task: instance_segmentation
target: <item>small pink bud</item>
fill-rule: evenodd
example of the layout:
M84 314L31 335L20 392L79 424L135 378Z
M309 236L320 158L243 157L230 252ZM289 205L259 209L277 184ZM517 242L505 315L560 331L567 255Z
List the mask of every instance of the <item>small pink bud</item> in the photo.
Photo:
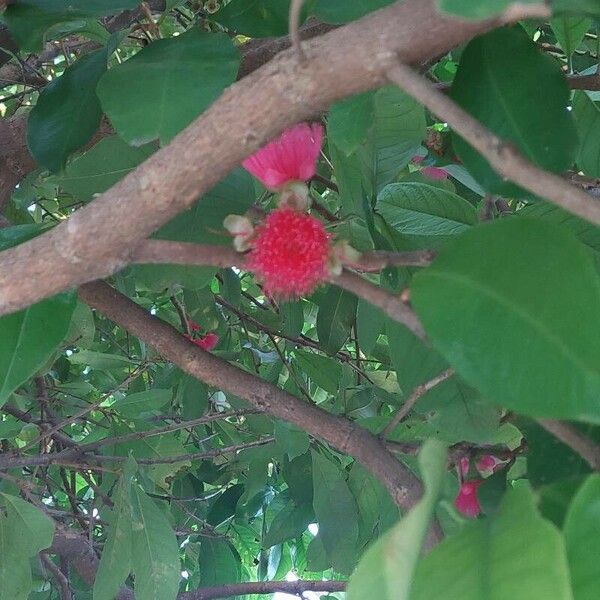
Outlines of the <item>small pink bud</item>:
M197 323L192 320L189 320L189 326L191 331L193 332L197 332L201 330L201 327Z
M479 487L483 482L483 480L472 480L463 482L454 503L457 510L462 514L470 518L476 518L481 512L481 506L478 499L477 492Z
M478 471L484 476L489 476L496 472L505 462L492 455L483 455L477 462L476 465Z

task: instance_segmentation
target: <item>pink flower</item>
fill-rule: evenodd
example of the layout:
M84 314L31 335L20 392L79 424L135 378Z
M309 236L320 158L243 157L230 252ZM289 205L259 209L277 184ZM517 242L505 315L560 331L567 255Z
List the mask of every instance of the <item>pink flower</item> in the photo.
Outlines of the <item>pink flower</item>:
M243 167L261 181L266 188L275 191L294 181L306 181L312 178L316 172L316 164L321 147L323 136L323 128L321 124L313 124L303 123L283 132L280 137L272 141L247 159L242 162Z
M483 480L471 480L462 483L454 504L457 510L462 514L470 518L476 518L481 512L481 507L477 495L478 488L483 482Z
M197 332L201 330L201 327L197 323L192 320L189 320L189 326L191 331L193 332Z
M211 332L206 335L199 338L194 338L190 335L184 334L185 337L195 345L201 348L206 351L210 351L214 349L217 345L219 341L219 336L215 333Z
M484 476L490 476L501 467L505 462L492 455L484 455L477 461L476 466L478 471Z
M328 279L328 264L331 252L330 237L321 221L307 214L288 207L284 207L272 211L257 229L255 238L251 241L251 249L247 257L246 265L249 270L254 272L263 283L266 293L274 297L284 299L308 295L321 283Z

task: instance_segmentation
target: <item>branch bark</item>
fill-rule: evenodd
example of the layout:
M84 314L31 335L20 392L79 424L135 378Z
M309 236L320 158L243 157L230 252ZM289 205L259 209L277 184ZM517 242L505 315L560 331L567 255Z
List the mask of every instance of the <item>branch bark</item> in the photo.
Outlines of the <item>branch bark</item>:
M297 581L277 581L251 582L208 587L192 591L183 592L178 595L178 600L212 600L236 596L256 594L271 594L279 592L290 594L294 594L299 596L304 592L337 592L344 591L346 587L346 581L316 581L312 580L304 581L301 580Z
M537 422L547 431L582 457L594 471L600 471L600 446L571 425L560 421L552 420L538 420Z
M441 15L436 9L434 0L405 0L303 44L307 60L300 65L291 50L284 51L266 65L232 86L204 113L166 147L160 150L112 188L48 233L0 254L0 315L14 311L61 291L111 274L128 264L136 245L159 227L192 204L243 159L290 125L320 113L336 100L384 84L387 73L399 59L409 64L420 63L504 22L503 18L478 22L467 22ZM58 265L48 270L47 264Z
M596 225L600 225L600 204L591 196L559 176L543 170L524 158L514 146L501 139L472 117L452 100L442 93L431 83L404 64L398 64L387 73L390 80L448 124L486 158L490 164L499 174L572 213Z

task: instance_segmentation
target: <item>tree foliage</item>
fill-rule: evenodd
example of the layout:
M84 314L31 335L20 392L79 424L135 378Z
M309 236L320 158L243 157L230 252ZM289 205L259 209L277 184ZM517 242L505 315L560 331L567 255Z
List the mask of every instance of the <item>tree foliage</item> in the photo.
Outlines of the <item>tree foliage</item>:
M0 318L0 599L186 600L223 597L269 598L272 592L320 592L328 600L533 599L588 600L600 595L599 536L600 470L600 221L593 215L600 195L600 5L597 0L569 1L426 0L438 17L466 30L465 43L441 54L436 46L419 68L435 87L489 130L506 170L456 132L452 115L433 114L413 92L388 83L312 111L326 137L308 193L311 217L322 221L346 268L333 264L328 280L306 297L272 298L234 249L228 214L260 224L289 190L275 194L239 166L166 224L158 216L149 248L174 249L186 256L136 260L136 247L123 254L99 292L69 289ZM168 144L224 95L235 95L238 75L259 53L287 48L289 0L165 0L15 0L0 13L0 46L17 48L0 61L0 124L26 122L27 163L3 199L0 175L0 253L27 247L81 210L92 211L100 196L152 156L175 188ZM307 0L301 10L302 32L320 34L395 4L390 0ZM544 180L558 174L590 207L588 220L572 203L541 196L514 176L524 158ZM250 134L238 143L254 150L262 126L246 114ZM295 47L289 78L309 77ZM62 249L64 264L86 261L89 255ZM419 2L404 0L404 19L419 14ZM49 261L44 274L60 271L63 265ZM356 52L376 52L378 40ZM228 156L203 158L227 163Z

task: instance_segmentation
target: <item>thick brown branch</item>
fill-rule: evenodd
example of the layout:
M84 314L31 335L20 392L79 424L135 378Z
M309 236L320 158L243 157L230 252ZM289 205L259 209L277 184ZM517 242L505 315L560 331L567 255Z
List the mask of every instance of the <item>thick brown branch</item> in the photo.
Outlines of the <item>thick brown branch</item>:
M336 100L384 84L387 73L399 59L410 64L419 63L501 23L502 19L471 23L443 16L436 9L434 0L405 0L303 44L307 59L302 65L290 50L281 53L266 65L232 86L204 113L166 147L160 150L117 184L48 233L0 254L0 314L11 312L58 292L113 273L129 263L135 246L163 224L187 208L244 158L288 126L321 112ZM48 263L58 267L48 270Z
M540 169L523 157L512 145L505 142L477 121L448 97L436 89L434 85L407 66L399 63L388 72L389 79L447 123L487 159L490 164L499 174L572 213L600 226L600 204L593 197L569 183L561 177Z

